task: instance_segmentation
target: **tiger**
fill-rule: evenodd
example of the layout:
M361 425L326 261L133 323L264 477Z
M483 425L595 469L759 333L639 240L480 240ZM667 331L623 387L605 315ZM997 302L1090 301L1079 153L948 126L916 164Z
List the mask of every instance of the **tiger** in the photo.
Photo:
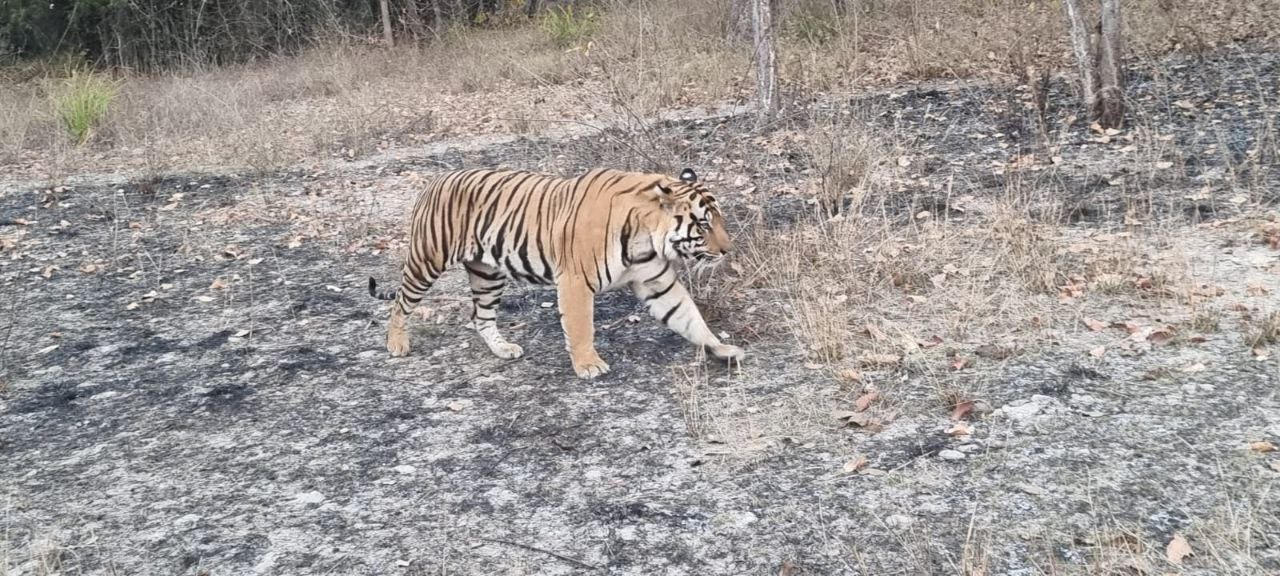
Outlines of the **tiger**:
M471 325L494 355L507 360L523 356L522 347L507 340L497 327L496 312L508 278L535 285L555 285L566 349L577 377L592 379L609 372L609 364L598 355L594 343L594 299L597 294L626 285L657 320L719 360L732 363L744 360L742 348L722 342L709 328L685 287L678 281L676 265L687 261L696 271L717 267L733 247L717 202L691 169L684 169L679 177L599 168L570 179L521 170L491 169L454 170L435 176L418 195L409 218L409 245L398 287L380 290L374 276L369 278L370 296L391 302L385 343L392 357L406 356L411 349L406 323L411 312L444 270L461 263L468 274L473 303Z

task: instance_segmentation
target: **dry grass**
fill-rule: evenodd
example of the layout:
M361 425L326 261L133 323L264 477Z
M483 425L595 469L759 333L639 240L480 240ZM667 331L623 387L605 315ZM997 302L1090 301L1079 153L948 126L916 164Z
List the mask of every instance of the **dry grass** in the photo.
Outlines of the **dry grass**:
M15 165L26 177L56 179L87 167L159 172L210 165L266 171L324 156L356 157L387 147L416 144L448 134L535 133L554 122L604 119L639 121L664 108L735 100L749 95L750 51L721 39L726 3L708 0L614 3L599 12L598 30L587 29L564 49L533 23L490 30L449 29L425 47L386 51L340 44L321 46L296 57L210 70L198 69L149 76L123 75L119 99L85 151L74 150L61 138L49 96L61 77L57 63L10 72L17 81L0 85L0 163ZM790 4L782 18L782 76L796 96L907 79L970 77L1022 78L1028 68L1065 65L1060 14L1048 5L1007 0L938 3L910 0L858 3L843 17L835 15L828 1L814 0ZM1177 48L1208 48L1246 37L1272 38L1280 0L1225 7L1203 0L1174 3L1146 0L1132 4L1127 19L1137 57ZM1258 154L1275 154L1275 137L1263 138Z

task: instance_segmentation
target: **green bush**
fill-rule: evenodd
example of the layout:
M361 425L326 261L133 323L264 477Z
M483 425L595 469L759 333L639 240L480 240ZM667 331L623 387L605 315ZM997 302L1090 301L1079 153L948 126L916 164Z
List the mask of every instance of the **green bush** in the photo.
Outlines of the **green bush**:
M592 36L599 28L599 21L597 15L591 10L575 12L572 6L561 6L548 11L544 16L541 22L542 29L553 43L559 47L566 48L581 44L585 40Z
M93 129L102 122L118 92L118 85L111 80L100 75L75 69L61 84L54 94L54 104L58 113L70 135L77 144L84 144L92 134Z

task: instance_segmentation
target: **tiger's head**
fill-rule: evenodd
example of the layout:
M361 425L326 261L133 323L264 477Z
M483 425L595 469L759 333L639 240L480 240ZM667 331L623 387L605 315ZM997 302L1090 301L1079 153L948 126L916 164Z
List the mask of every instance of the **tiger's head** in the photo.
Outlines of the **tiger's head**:
M667 254L669 258L675 256L695 263L695 268L713 267L721 263L733 245L724 226L724 219L714 198L698 180L696 173L687 167L681 172L680 179L658 184L663 208L675 221L667 236Z

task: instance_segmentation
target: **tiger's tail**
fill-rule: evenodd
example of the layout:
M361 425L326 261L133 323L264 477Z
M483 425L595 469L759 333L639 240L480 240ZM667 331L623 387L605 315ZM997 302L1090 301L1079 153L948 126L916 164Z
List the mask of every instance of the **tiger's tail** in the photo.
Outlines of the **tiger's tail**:
M388 289L378 290L375 278L371 277L369 279L369 294L373 297L380 300L393 300L396 298L399 291L399 286Z

